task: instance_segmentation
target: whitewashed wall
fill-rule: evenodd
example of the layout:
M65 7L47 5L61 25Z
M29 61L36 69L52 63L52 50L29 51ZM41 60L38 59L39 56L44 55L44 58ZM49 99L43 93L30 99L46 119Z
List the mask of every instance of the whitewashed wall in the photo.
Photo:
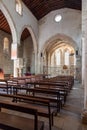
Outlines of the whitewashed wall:
M78 47L80 47L81 50L81 11L71 9L65 8L63 9L62 9L50 12L49 14L42 18L39 22L39 50L41 50L43 48L44 44L47 40L53 36L54 36L59 33L62 34L63 34L70 37L77 43ZM58 23L57 24L54 20L56 14L57 16L57 14L61 14L62 16L62 20Z
M21 16L16 12L15 1L16 0L2 0L1 3L2 1L4 5L11 16L11 17L13 21L14 24L15 22L15 26L17 33L17 34L20 38L20 36L22 32L21 32L23 27L26 25L31 26L32 29L35 35L37 41L38 39L38 22L36 18L34 16L27 8L23 3L23 15Z

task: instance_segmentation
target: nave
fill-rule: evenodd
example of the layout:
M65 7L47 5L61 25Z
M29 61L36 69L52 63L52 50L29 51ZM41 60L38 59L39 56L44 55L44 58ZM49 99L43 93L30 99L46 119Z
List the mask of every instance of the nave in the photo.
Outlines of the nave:
M74 85L72 89L68 95L66 102L62 109L59 111L61 112L56 115L58 116L54 116L54 126L52 126L52 130L87 130L87 126L86 124L82 124L81 114L83 109L83 93L84 89L82 87L80 83L76 82L74 82ZM44 121L44 126L45 126L44 130L49 130L48 119L43 117L39 117L39 120ZM26 114L22 114L22 116L27 117L29 118L30 116ZM9 100L9 98L5 98L1 97L2 98L0 99ZM8 112L12 114L12 112L8 110L2 110ZM20 115L20 113L19 112L15 112L16 115Z

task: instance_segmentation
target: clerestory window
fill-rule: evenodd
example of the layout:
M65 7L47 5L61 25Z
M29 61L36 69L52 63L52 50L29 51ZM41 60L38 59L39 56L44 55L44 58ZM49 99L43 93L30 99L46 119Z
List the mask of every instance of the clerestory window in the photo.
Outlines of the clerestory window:
M22 0L16 0L16 12L21 15L22 15Z

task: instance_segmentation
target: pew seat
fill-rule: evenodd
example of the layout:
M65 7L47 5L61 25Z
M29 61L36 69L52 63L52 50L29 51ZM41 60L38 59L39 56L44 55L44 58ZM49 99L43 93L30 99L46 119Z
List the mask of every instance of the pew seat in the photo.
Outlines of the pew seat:
M38 120L38 113L37 109L34 109L28 106L24 106L23 104L13 103L10 101L8 101L0 100L0 111L1 109L0 114L0 129L7 130L43 130L44 126L44 122ZM33 116L32 120L31 118L23 117L22 114L25 113L26 113ZM3 108L11 111L13 113L9 114L9 113L5 111L3 113ZM20 113L20 115L19 116L15 114L16 111Z
M19 116L6 113L2 112L0 112L0 129L9 130L35 130L34 127L34 119L31 119ZM43 123L42 121L38 121L38 130L43 130L43 126L44 128Z

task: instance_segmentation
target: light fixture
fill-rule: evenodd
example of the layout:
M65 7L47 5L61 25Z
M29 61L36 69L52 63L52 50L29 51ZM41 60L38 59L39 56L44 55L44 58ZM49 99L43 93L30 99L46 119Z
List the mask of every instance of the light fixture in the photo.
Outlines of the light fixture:
M63 17L59 14L60 15L56 15L55 18L55 22L60 22L62 18Z

